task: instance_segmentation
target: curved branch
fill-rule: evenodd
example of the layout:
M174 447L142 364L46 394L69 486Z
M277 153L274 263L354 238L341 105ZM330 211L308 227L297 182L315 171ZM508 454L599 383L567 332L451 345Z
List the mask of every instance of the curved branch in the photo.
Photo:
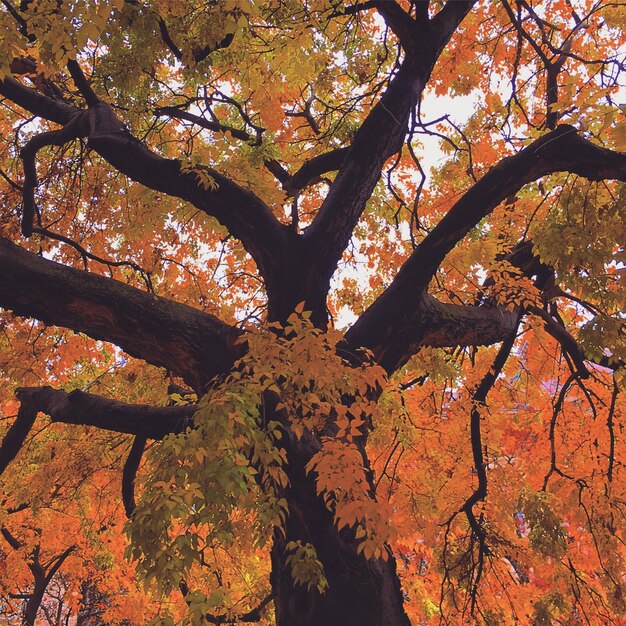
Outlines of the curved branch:
M147 440L145 436L135 436L128 456L123 468L122 481L122 498L125 512L129 519L132 515L136 506L134 492L136 475L144 452Z
M348 148L344 147L332 150L314 157L305 162L283 185L284 189L291 195L295 195L299 192L312 184L319 182L321 176L326 173L340 169L348 152Z
M208 57L209 55L217 50L227 48L231 43L234 37L234 33L229 33L213 46L208 45L200 49L194 50L192 56L194 63L199 63ZM179 61L183 61L183 53L173 41L165 22L160 16L158 22L160 33L163 41L169 49Z
M234 237L238 238L255 261L262 275L270 276L281 270L276 266L275 250L287 247L290 229L280 223L266 204L252 192L241 187L225 176L209 167L183 168L179 160L161 157L129 133L110 107L101 100L89 107L88 114L89 121L88 146L94 150L116 169L130 178L150 188L190 202L208 215L216 218ZM64 125L84 111L43 95L13 79L6 79L0 83L0 94L36 115ZM80 84L80 74L74 71Z
M26 399L20 405L17 417L7 432L0 446L0 475L3 473L9 464L17 455L22 447L26 438L31 430L37 416L38 408Z
M551 173L565 171L575 173L590 180L616 179L626 182L626 155L603 148L579 136L575 128L568 126L559 126L556 130L549 132L513 156L506 157L464 194L419 245L402 267L390 285L353 326L348 333L351 345L368 347L375 352L390 352L394 356L385 358L387 368L397 368L406 360L409 350L402 349L403 342L414 351L422 342L425 290L445 257L465 236L474 227L501 202L518 191L526 184ZM489 315L502 316L502 325L493 318L495 333L482 326L482 307L463 307L450 316L449 343L439 345L453 345L460 332L454 332L454 321L458 313L462 329L466 318L476 320L484 335L477 333L475 337L482 344L504 339L497 329L509 328L510 314L493 312ZM445 320L446 316L439 316L434 319Z
M482 520L476 517L474 506L487 497L488 485L487 469L483 452L483 443L481 429L481 408L486 405L487 396L493 387L511 352L516 338L517 322L516 328L502 344L491 367L475 390L472 396L472 405L470 413L470 425L472 453L475 468L478 480L478 484L473 492L467 499L459 511L464 512L474 535L478 540L478 561L475 569L470 579L470 592L473 607L476 601L478 587L483 571L485 557L490 554L490 548L487 542L487 534Z
M276 272L274 251L278 248L285 247L289 229L281 225L266 204L252 192L239 186L224 175L208 167L182 169L180 161L161 157L150 150L121 126L110 108L102 102L92 108L94 122L89 137L88 145L104 158L109 164L130 178L150 188L188 201L223 224L231 234L242 242L245 248L255 261L262 275L266 277ZM203 180L209 180L208 184L203 184Z
M100 257L90 252L77 242L70 238L58 233L48 230L48 229L35 226L33 232L47 238L64 243L68 245L78 252L82 259L86 270L87 266L87 258L101 264L105 265L110 269L114 267L128 267L138 273L142 278L146 284L146 288L152 293L154 292L149 272L133 261L117 261Z
M562 350L570 356L576 368L576 372L579 379L589 378L590 374L585 364L585 358L583 352L575 339L567 330L564 326L560 324L550 315L544 310L538 307L529 307L528 311L540 317L545 322L545 330L554 338L558 341L561 346Z
M38 183L36 167L36 155L39 150L47 146L60 146L87 134L87 129L82 114L77 114L61 130L43 132L32 137L20 151L20 156L23 162L24 172L24 182L22 190L23 196L23 210L21 227L23 236L28 238L32 235L34 218L36 210L34 194Z
M212 377L228 370L244 347L235 344L242 332L211 315L167 299L146 293L118 281L46 260L19 247L4 238L0 238L0 306L21 315L35 318L47 324L60 326L84 333L95 339L114 343L131 355L158 366L166 367L198 391Z

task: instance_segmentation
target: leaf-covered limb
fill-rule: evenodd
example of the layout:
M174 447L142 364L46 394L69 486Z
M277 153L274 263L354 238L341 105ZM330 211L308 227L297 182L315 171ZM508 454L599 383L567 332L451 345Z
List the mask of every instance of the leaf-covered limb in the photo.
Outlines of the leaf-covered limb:
M159 407L125 403L78 390L69 393L50 387L24 387L16 389L16 395L19 401L26 404L31 410L44 413L49 416L53 422L89 426L158 440L171 433L179 432L193 423L193 417L196 407L191 405L167 407Z
M0 526L0 533L10 546L15 550L19 550L22 546L22 542L17 539L5 526Z
M47 260L25 250L5 239L0 238L0 306L17 314L35 318L47 324L62 326L117 345L131 355L158 366L162 366L186 380L188 384L198 389L213 376L228 370L241 349L234 344L242 332L211 315L181 304L143 292L123 283Z

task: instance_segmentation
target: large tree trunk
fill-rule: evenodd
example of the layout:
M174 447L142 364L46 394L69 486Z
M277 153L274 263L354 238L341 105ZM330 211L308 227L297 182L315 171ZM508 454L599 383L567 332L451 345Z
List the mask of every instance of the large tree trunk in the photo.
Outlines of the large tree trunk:
M403 597L393 556L386 561L378 559L367 560L356 552L356 544L351 531L337 531L333 516L316 492L314 476L307 474L304 468L311 454L296 454L290 449L288 471L290 484L286 495L289 503L289 515L285 529L285 537L276 535L272 553L272 570L271 581L275 605L277 626L408 626L410 623L403 608ZM323 594L294 583L290 568L286 563L288 541L298 541L314 545L329 586Z

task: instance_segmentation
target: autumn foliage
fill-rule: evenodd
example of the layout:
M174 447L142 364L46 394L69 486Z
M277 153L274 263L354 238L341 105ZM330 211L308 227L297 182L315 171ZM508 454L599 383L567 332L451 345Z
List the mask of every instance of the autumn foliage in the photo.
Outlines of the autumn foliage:
M0 9L0 424L0 625L169 625L252 623L283 626L395 626L411 624L626 624L626 406L626 3L604 0L76 0L3 0Z

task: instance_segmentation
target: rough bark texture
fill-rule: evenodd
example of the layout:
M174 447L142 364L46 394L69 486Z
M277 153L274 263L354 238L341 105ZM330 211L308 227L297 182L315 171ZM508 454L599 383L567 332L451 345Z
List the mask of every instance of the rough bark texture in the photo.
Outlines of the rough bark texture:
M70 393L48 387L33 387L31 388L17 388L16 394L21 403L31 411L42 412L50 416L53 422L91 426L113 431L126 433L154 439L161 439L168 434L182 431L185 427L193 425L194 406L155 407L146 405L137 405L125 403L77 390Z
M213 316L192 308L139 290L112 279L64 266L28 252L5 239L0 237L0 306L11 310L16 314L38 319L48 324L67 327L95 338L115 343L131 355L156 365L165 367L185 380L196 389L202 389L204 383L217 374L229 369L242 347L234 344L242 333Z

